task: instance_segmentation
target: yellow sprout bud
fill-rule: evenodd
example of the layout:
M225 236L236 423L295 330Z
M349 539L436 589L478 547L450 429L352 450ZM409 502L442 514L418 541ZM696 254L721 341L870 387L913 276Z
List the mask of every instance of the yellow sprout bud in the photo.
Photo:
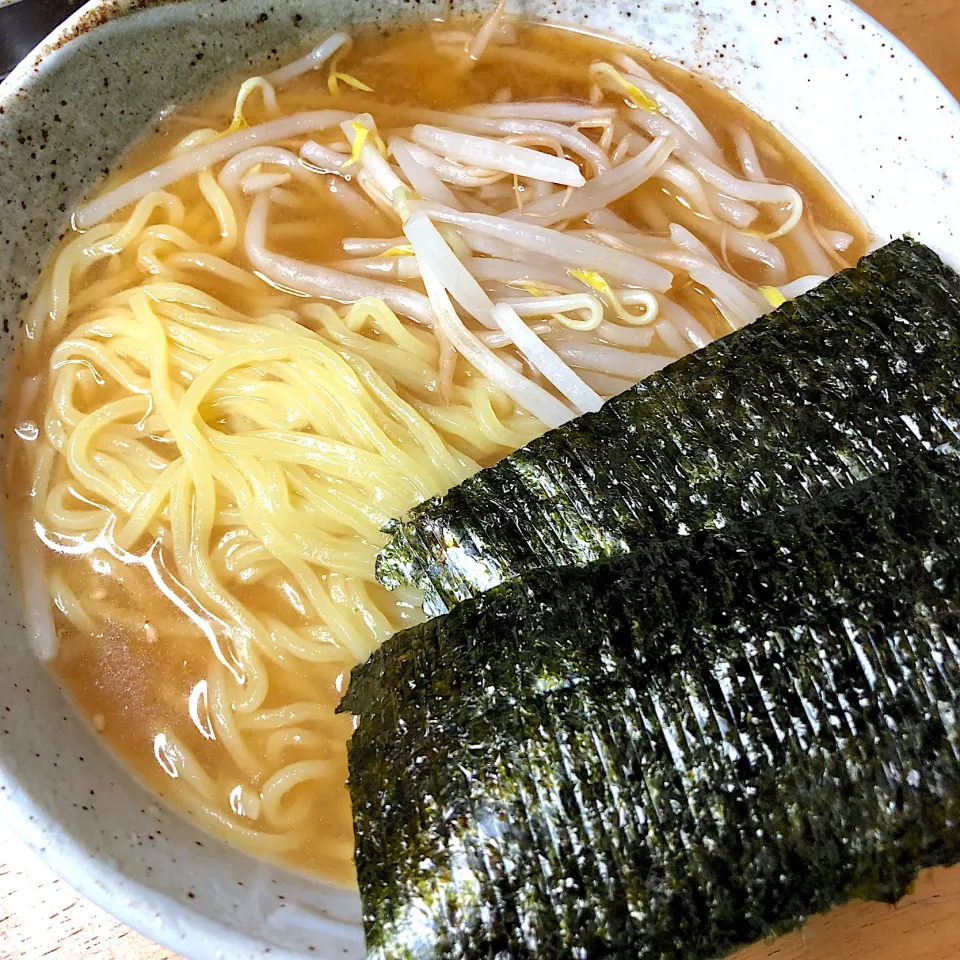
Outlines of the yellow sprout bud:
M778 288L773 286L761 285L757 287L759 291L775 309L787 301L786 299Z
M631 326L645 326L656 320L659 313L659 304L654 294L647 291L631 291L633 302L643 306L642 312L638 313L628 310L606 279L596 271L576 269L568 269L567 274L595 290L612 307L620 320Z
M635 107L651 112L658 112L658 104L635 85L629 81L609 63L599 62L593 64L590 68L590 73L600 84L604 79L625 93L628 99Z
M354 89L369 93L374 92L372 88L358 79L349 74L335 71L331 71L328 80L328 89L331 95L335 96L339 96L339 82L342 82Z
M243 108L246 101L255 89L260 88L265 92L273 90L268 81L261 77L253 77L244 82L238 90L232 122L223 134L225 136L241 130L247 129L249 125L243 114Z

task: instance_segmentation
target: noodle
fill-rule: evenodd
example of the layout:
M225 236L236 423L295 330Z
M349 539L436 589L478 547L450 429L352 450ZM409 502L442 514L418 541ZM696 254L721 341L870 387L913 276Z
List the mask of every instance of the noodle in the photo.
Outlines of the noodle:
M490 458L533 437L538 425L519 414L501 420L490 403L487 385L479 381L457 383L448 405L429 393L438 376L439 352L378 301L360 301L342 314L318 303L307 312L308 327L279 316L248 318L211 297L184 275L196 262L175 255L163 261L168 282L133 286L98 319L81 319L54 349L47 392L57 413L33 449L35 490L51 489L33 502L38 524L93 543L113 517L117 542L135 553L149 539L170 549L176 577L201 607L221 621L217 654L205 677L214 738L227 750L247 792L262 790L263 814L273 831L295 827L286 796L308 796L311 780L343 781L343 761L297 761L311 738L291 739L283 752L266 742L275 731L315 723L329 732L333 714L316 704L262 709L276 665L351 663L363 658L402 621L390 596L356 581L371 578L382 524L429 494L441 492L476 469L470 453ZM181 746L174 752L182 798L207 824L259 849L274 849L255 824L240 822L226 800L237 784L199 778L203 763ZM281 620L240 599L238 590L256 562L273 561L264 589L278 593L282 574L302 603L303 616ZM162 197L150 195L107 233L114 251L135 261L157 235L146 223L153 212L169 208ZM86 604L67 578L78 573L75 566L56 571L47 584L57 609L83 633L97 634L100 608ZM459 435L469 435L475 407L483 411L483 433L496 435L476 449L458 453ZM223 550L233 536L246 544L247 554ZM384 380L376 369L394 372L410 384ZM233 519L216 515L220 504L235 508ZM198 243L198 256L218 261ZM164 626L161 643L175 642ZM240 269L226 261L217 271ZM444 416L458 423L443 430Z

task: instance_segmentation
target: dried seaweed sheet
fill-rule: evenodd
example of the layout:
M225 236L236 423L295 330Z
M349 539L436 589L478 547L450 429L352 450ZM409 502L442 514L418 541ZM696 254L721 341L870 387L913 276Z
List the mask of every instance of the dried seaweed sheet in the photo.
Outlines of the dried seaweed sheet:
M899 239L761 320L679 361L589 414L549 433L438 498L427 501L388 529L393 537L378 557L378 578L390 588L406 582L425 590L427 613L436 614L503 581L540 566L579 564L630 550L652 538L666 539L781 508L872 475L921 449L956 441L960 388L960 280L928 247Z
M929 454L780 513L635 547L630 554L562 570L533 572L458 606L453 613L399 634L355 672L343 707L361 718L349 750L358 867L369 956L386 959L709 960L856 896L896 900L921 867L960 860L960 736L956 724L960 670L959 467L951 453Z

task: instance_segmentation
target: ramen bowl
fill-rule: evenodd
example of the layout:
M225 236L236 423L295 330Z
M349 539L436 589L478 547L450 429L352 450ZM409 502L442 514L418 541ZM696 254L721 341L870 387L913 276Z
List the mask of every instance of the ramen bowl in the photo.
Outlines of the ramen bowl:
M312 957L350 960L364 955L357 895L252 859L202 833L160 805L96 741L31 651L7 559L3 557L0 613L5 625L0 675L0 795L7 824L73 887L135 929L190 958ZM715 80L776 125L824 171L868 224L876 242L907 233L930 245L955 266L960 265L958 196L960 108L931 74L904 48L855 7L837 1L705 0L664 5L618 0L602 3L528 0L523 13L587 30L613 33ZM52 35L0 86L0 305L5 379L13 373L20 309L76 204L163 112L264 61L275 62L311 46L328 32L411 15L411 6L400 0L303 2L296 0L186 0L176 3L94 0ZM417 5L419 17L440 13L443 3Z

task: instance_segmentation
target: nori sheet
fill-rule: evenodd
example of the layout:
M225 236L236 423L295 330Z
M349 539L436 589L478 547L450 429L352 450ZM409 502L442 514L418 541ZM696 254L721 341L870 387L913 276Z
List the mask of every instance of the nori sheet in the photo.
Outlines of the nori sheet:
M549 433L386 528L393 538L378 555L377 576L390 589L406 582L424 590L426 612L436 614L499 583L537 567L579 564L630 550L652 538L665 539L768 512L864 478L921 449L956 441L960 390L960 279L928 247L899 239L762 319L675 363L591 413Z
M952 453L926 453L849 487L769 516L637 546L631 554L562 570L533 572L392 639L354 673L343 707L361 718L350 745L350 781L368 956L385 960L546 960L709 960L856 896L895 901L922 867L960 861L960 737L956 714L960 684L960 466Z

